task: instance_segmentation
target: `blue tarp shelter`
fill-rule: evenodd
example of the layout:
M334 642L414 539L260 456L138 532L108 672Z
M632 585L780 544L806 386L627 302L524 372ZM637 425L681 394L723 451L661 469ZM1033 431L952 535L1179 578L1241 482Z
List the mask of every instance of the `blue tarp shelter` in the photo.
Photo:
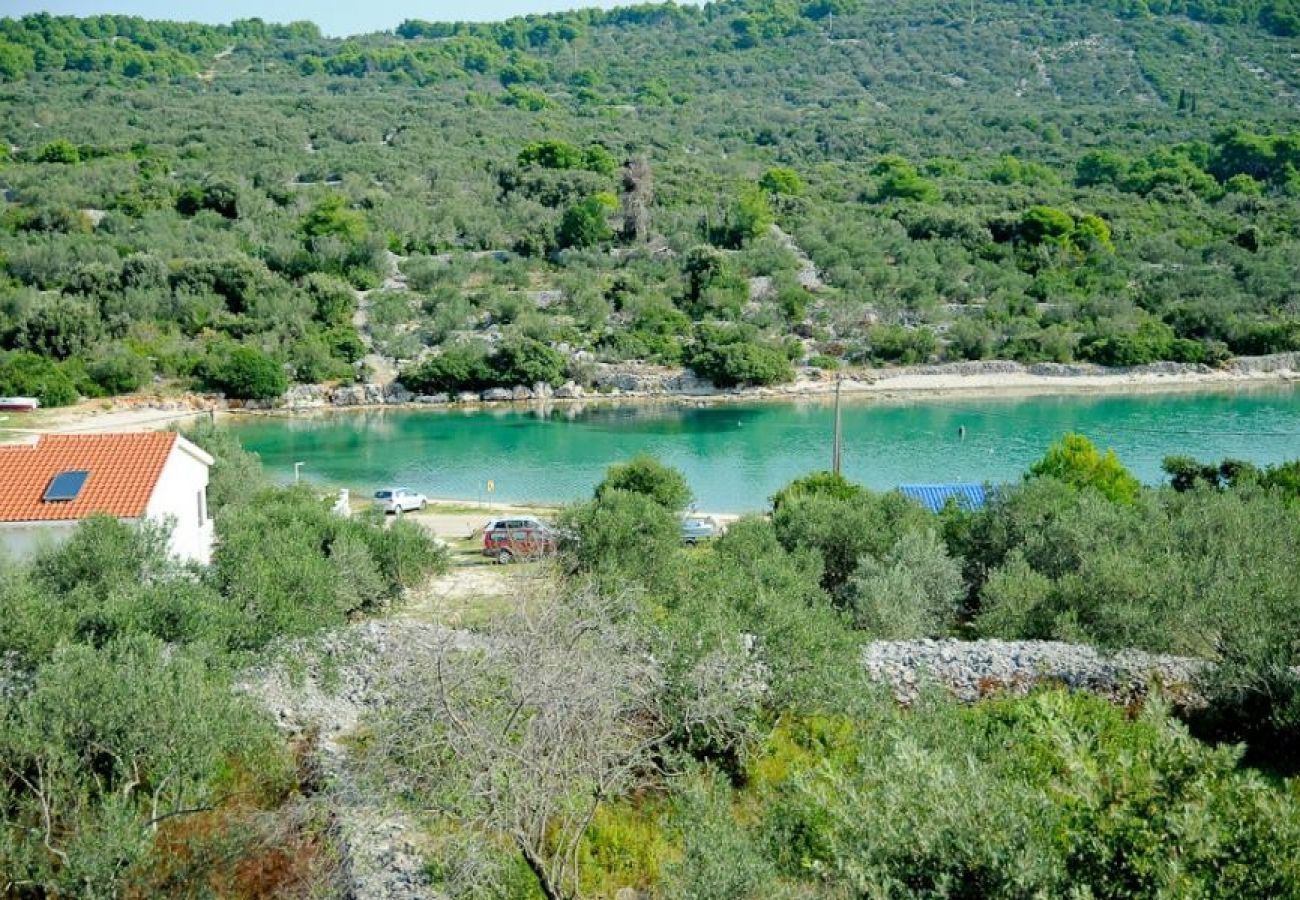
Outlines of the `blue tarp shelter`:
M917 501L923 506L934 512L941 511L949 499L954 499L959 505L971 509L980 508L985 504L988 491L983 484L957 483L948 484L914 484L900 485L898 489L905 495Z

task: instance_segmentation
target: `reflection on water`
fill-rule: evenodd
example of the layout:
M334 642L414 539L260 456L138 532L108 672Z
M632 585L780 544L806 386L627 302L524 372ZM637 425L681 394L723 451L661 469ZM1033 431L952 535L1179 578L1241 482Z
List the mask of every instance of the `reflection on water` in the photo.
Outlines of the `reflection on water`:
M368 491L384 483L398 483L438 497L479 498L490 479L500 500L565 501L585 496L608 465L644 451L686 472L702 508L733 511L761 509L772 492L794 477L829 465L833 411L828 402L809 402L703 406L649 404L636 406L557 404L520 409L363 411L237 421L239 435L280 478L291 477L293 461L303 461L307 476ZM1230 456L1266 463L1300 456L1300 392L1285 387L1235 392L1104 397L1065 397L892 403L858 400L844 404L845 474L874 488L929 481L1004 481L1016 478L1061 433L1076 430L1109 447L1145 481L1159 480L1162 457L1185 452L1208 460Z

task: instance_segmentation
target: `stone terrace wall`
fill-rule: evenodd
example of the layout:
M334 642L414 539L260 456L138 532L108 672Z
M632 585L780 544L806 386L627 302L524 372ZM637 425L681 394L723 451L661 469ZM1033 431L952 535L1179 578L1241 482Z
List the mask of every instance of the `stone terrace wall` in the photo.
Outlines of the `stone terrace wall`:
M877 641L863 647L862 662L869 676L888 685L900 703L911 704L926 685L941 685L965 703L1003 692L1022 695L1039 685L1056 684L1097 694L1122 705L1143 699L1157 685L1180 706L1192 707L1204 702L1196 688L1197 678L1210 664L1200 660L1125 650L1109 655L1088 646L1046 641L956 640Z

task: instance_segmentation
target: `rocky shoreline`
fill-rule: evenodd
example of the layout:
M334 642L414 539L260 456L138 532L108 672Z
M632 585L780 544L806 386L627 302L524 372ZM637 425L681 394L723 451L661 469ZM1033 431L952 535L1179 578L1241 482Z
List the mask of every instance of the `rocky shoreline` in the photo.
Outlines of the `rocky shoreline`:
M569 381L556 387L544 383L491 388L480 392L413 394L398 382L349 385L296 385L276 402L232 404L233 408L301 410L382 406L453 406L586 400L660 400L713 401L824 396L834 393L837 377L821 370L804 369L792 383L767 387L720 388L683 369L637 364L599 364L588 387ZM1220 369L1204 365L1165 362L1121 369L1085 364L1038 363L1027 365L1010 361L990 360L880 369L846 370L840 383L844 393L1049 391L1056 390L1122 390L1147 387L1211 386L1300 380L1300 352L1266 356L1236 358Z
M295 385L279 398L267 401L240 401L209 394L138 394L87 402L73 408L52 411L34 431L99 431L165 427L197 415L226 413L291 414L360 409L465 409L554 405L667 403L695 405L755 401L826 401L836 390L835 374L805 368L792 383L767 387L719 388L685 370L641 364L597 364L589 387L570 381L556 387L545 383L454 394L415 395L398 382L339 385ZM932 397L1008 397L1053 394L1122 394L1234 389L1300 383L1300 351L1266 356L1237 358L1220 368L1167 362L1123 369L1106 368L1090 364L1022 363L993 360L878 369L844 370L840 387L847 397L899 400Z

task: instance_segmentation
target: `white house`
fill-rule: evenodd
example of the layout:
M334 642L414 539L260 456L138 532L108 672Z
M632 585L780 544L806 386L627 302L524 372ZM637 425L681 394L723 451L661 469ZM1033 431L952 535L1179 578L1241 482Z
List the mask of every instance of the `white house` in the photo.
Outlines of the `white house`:
M213 457L186 439L169 431L119 434L44 435L32 443L0 445L0 552L12 558L28 557L39 547L68 538L82 519L102 513L126 522L138 522L147 519L171 524L170 552L179 559L207 564L211 558L214 526L208 514L206 493Z

